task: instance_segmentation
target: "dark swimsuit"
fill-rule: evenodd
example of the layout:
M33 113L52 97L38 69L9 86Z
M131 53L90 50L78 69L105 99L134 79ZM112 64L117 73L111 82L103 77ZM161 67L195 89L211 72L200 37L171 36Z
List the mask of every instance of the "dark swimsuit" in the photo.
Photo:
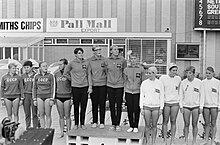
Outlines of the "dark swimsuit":
M60 98L56 97L56 99L60 100L63 104L65 101L72 99L70 98Z
M194 107L190 108L192 107L182 107L185 109L192 111L195 109L199 109L199 106Z
M5 98L12 102L16 99L18 98Z

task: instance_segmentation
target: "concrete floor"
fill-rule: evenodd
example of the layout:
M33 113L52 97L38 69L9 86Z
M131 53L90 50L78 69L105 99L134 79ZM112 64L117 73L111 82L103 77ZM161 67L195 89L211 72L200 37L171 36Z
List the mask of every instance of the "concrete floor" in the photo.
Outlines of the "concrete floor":
M59 124L59 118L56 106L53 106L52 111L52 128L56 129L55 130L53 145L65 145L66 143L65 141L66 137L64 136L63 138L59 138L59 131L60 133ZM183 134L183 122L181 113L179 113L177 120L177 125L176 140L176 144L181 144L183 143L183 139L179 139ZM89 99L88 103L86 120L86 124L91 124L92 120L91 111L91 103ZM19 110L20 121L19 122L21 123L20 126L21 127L25 128L25 119L24 115L23 106L21 106ZM7 115L5 107L0 105L0 122L4 117L8 116ZM219 143L220 141L220 117L218 117L217 124L218 131L217 132L216 139ZM122 115L121 125L128 125L127 122L127 114L125 111ZM111 124L109 111L107 111L106 114L106 124ZM199 130L199 134L202 134L203 130L201 123L198 124ZM143 126L144 124L143 118L141 116L140 121L140 126ZM161 144L162 140L162 139L158 137L158 144ZM161 125L158 125L158 134L160 133ZM201 138L198 135L198 142L202 142ZM199 121L203 122L202 116L200 116ZM192 135L190 133L189 138L192 139ZM162 121L161 116L159 122L160 124ZM73 114L73 110L72 108L71 114ZM190 127L190 132L192 131ZM73 115L72 118L73 120Z

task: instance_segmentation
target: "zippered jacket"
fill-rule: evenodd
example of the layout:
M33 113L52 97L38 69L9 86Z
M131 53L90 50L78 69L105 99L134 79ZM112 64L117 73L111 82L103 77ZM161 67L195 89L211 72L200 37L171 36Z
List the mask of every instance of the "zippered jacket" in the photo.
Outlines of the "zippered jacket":
M107 85L108 87L117 88L123 88L124 86L124 81L123 74L125 67L126 69L127 64L126 60L121 56L119 56L115 58L111 56L110 57L106 59L105 64L106 64L107 78Z
M34 76L37 74L33 72L33 74L29 76L27 73L22 74L21 78L22 76L22 80L24 88L24 94L32 94L33 86L33 84Z
M70 98L71 96L72 89L71 86L71 81L67 79L67 78L63 76L63 71L59 71L61 70L57 71L54 75L55 79L55 94L56 92L55 96L61 98Z
M24 90L22 80L20 76L16 74L12 76L8 73L2 77L1 84L1 98L23 98L24 96Z
M81 60L75 59L69 63L65 68L64 70L64 74L63 75L68 78L71 78L71 86L74 87L85 87L87 86L92 87L91 73L90 73L88 69L89 65L89 61L87 60Z
M89 71L91 74L92 82L92 86L105 86L107 83L106 66L105 65L105 58L102 56L98 58L94 56L93 56L87 60L89 60Z
M140 93L140 88L141 84L145 77L145 71L143 67L136 65L132 66L134 65L129 65L129 66L125 68L124 73L124 82L125 80L124 86L125 92L129 93L134 94Z
M38 73L40 74L35 75L34 79L33 88L33 99L40 98L50 98L54 99L55 93L54 95L55 89L55 80L53 75L49 73L47 73L44 75L41 74L43 73Z

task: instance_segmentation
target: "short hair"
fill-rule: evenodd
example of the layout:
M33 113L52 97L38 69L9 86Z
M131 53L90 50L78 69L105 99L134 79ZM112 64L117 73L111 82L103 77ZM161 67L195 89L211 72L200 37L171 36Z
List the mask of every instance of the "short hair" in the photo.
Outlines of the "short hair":
M8 69L11 69L13 66L16 67L18 66L14 63L9 63L8 65Z
M77 54L80 50L83 54L84 52L85 51L81 48L75 48L74 53L75 54Z
M42 61L39 63L39 67L42 67L40 66L44 63L46 63L46 61Z
M113 48L118 48L118 46L117 45L113 45L110 47L110 51L112 51Z
M63 58L58 61L62 61L64 65L67 65L68 63L67 59L65 58Z
M32 62L28 60L29 61L25 61L23 65L24 66L28 66L32 67L33 66Z
M154 66L150 67L147 69L151 71L155 74L157 74L157 68Z
M190 66L186 68L185 72L190 71L194 74L195 74L195 67L194 66Z
M98 50L95 48L97 48L101 49L99 45L93 45L92 50L93 51Z
M214 73L214 68L209 66L210 67L208 67L205 69L211 72Z
M136 53L133 52L129 55L137 58L139 58L139 55Z

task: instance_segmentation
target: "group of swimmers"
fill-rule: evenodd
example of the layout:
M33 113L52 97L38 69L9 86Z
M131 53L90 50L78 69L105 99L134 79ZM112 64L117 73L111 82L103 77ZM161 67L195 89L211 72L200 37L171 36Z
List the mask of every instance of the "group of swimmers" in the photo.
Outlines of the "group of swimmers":
M59 60L59 69L53 74L49 73L47 63L43 62L39 62L39 73L33 72L32 61L26 61L23 65L24 73L21 75L16 74L16 65L12 63L8 65L9 71L6 75L2 77L1 86L1 96L2 104L6 106L8 116L11 120L14 114L14 121L18 123L19 119L18 112L19 106L23 104L24 108L26 124L27 129L31 126L31 112L32 110L33 127L38 127L38 113L40 120L40 126L43 128L50 128L52 123L51 112L52 105L56 104L60 119L61 138L64 136L64 125L66 120L67 131L71 129L71 107L74 106L74 122L73 129L81 128L86 130L85 119L88 97L90 96L92 104L92 111L93 121L91 127L96 128L105 129L106 100L109 99L110 114L112 125L109 130L121 131L120 123L122 111L122 103L125 98L127 107L128 117L130 128L126 131L137 133L140 115L143 115L145 122L145 135L147 143L155 144L157 131L157 123L160 115L163 115L163 134L165 144L168 144L167 137L167 125L170 119L171 125L171 140L170 144L174 144L176 128L176 120L179 110L183 114L185 143L188 144L188 139L190 119L192 115L193 139L193 145L196 145L196 137L198 133L198 122L199 114L202 114L205 122L205 141L208 142L210 130L212 137L211 142L214 143L216 132L216 122L218 113L220 110L220 81L214 78L214 70L211 66L206 69L206 78L201 81L195 77L195 67L191 66L185 70L187 78L183 80L177 75L178 66L172 62L169 66L169 75L163 75L157 80L157 68L153 66L145 70L139 63L138 55L133 53L129 54L129 64L120 54L117 46L112 46L110 49L111 56L107 58L103 58L100 46L91 47L94 54L90 59L84 59L83 55L84 51L81 47L74 50L75 59L69 63L65 58ZM100 117L98 122L98 112Z

